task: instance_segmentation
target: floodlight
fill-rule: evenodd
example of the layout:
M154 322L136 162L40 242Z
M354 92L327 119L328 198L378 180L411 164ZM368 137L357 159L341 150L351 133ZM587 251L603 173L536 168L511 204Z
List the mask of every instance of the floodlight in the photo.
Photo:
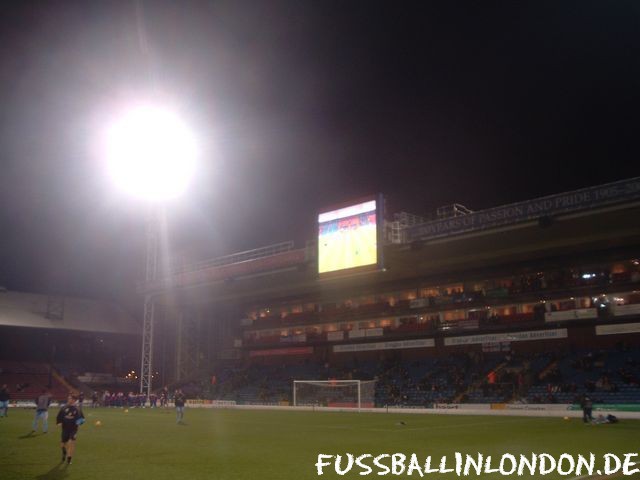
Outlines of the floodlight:
M193 136L185 123L174 113L167 109L155 106L143 105L128 110L108 127L106 138L106 157L109 174L116 185L131 195L152 201L161 201L173 198L184 192L194 174L196 161L196 144Z

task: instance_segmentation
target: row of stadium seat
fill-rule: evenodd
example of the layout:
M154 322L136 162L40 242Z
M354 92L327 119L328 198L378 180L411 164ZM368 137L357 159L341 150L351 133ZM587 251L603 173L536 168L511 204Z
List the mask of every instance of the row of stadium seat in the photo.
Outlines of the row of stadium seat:
M564 292L571 290L570 295L575 297L576 290L592 287L604 287L612 285L630 285L640 283L640 272L636 264L629 263L628 270L611 272L616 269L611 264L598 267L590 267L586 270L578 267L540 272L533 274L516 276L509 278L501 278L496 286L496 281L486 280L484 288L471 291L462 290L453 292L442 290L439 295L424 297L429 307L440 308L449 305L453 308L462 303L466 305L485 304L485 300L503 298L520 294ZM254 322L254 327L268 328L294 324L299 325L322 322L336 321L374 314L397 314L410 311L411 301L406 299L391 301L378 301L371 303L356 305L346 304L316 306L316 310L291 313L274 313L256 318ZM438 289L433 287L430 291ZM583 274L588 270L589 274Z
M65 399L69 392L65 385L59 382L55 375L51 375L49 366L42 363L32 362L0 361L0 385L6 384L10 393L11 400L33 400L40 394L43 388L47 388L55 400Z
M439 358L426 358L411 362L395 360L356 362L336 367L309 362L285 365L252 365L248 367L227 368L216 372L218 383L207 392L211 397L247 403L275 403L292 400L292 380L345 379L376 380L375 401L378 406L390 405L423 406L433 403L468 402L473 403L487 403L517 401L536 403L573 402L588 393L597 401L608 403L640 403L640 387L637 377L622 377L617 370L630 366L635 373L640 362L640 352L612 350L605 354L595 354L593 364L588 372L574 366L584 358L588 358L590 352L543 352L525 355L501 352L481 354L462 354ZM609 375L610 390L596 387L590 391L588 382L595 382L605 375Z

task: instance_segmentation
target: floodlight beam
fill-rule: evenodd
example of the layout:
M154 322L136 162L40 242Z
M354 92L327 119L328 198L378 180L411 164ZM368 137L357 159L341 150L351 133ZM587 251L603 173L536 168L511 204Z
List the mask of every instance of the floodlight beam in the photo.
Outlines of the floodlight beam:
M168 109L152 106L136 106L125 112L110 125L106 134L105 143L107 170L113 182L119 189L132 196L154 202L160 202L174 198L185 192L195 172L196 156L196 146L194 138L186 124L175 114Z

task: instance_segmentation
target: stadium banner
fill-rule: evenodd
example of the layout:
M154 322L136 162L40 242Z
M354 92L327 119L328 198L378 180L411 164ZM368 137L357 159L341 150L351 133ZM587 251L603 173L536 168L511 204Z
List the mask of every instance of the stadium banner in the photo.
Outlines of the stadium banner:
M249 357L272 356L278 356L301 355L306 355L313 354L313 347L294 347L290 348L282 348L263 350L253 350L249 352Z
M434 403L432 406L433 409L440 410L489 410L490 404L458 404L438 403Z
M186 405L191 408L213 408L247 410L270 410L320 412L352 412L356 410L362 412L384 414L415 414L460 415L503 416L534 417L569 417L577 419L582 419L582 411L579 405L559 404L507 404L508 408L500 409L491 409L489 404L434 404L427 408L393 406L377 407L364 407L360 409L349 407L299 406L291 406L285 401L274 404L239 404L235 401L229 400L211 400L203 401L187 400ZM594 410L615 413L619 419L640 419L640 404L616 404L614 405L594 405ZM34 401L11 401L10 407L33 410L35 406ZM55 402L49 406L55 408L62 406ZM173 407L173 401L168 405Z
M366 334L365 330L363 329L353 329L348 332L348 336L350 339L359 338L364 338Z
M397 349L422 348L428 348L435 347L435 343L434 339L417 339L419 340L395 341L361 344L341 345L333 346L333 353L339 353L365 351L394 350Z
M465 336L453 337L444 338L444 346L451 346L502 342L527 341L567 338L567 329L563 328L561 329L531 331L495 334L486 334Z
M382 336L383 334L383 328L377 327L379 328L370 328L365 330L365 333L366 337L371 337Z
M597 335L629 334L630 333L640 333L640 323L628 323L626 324L600 325L597 325L595 329Z
M614 316L618 316L635 315L640 314L640 304L628 304L624 305L614 305L612 309Z
M571 320L593 319L597 318L597 308L585 308L583 309L575 309L563 311L547 312L545 314L545 322L551 322Z
M34 400L13 400L9 399L9 408L20 408L36 410L36 405ZM65 405L65 402L53 400L49 405L51 409L55 408L59 408Z
M489 404L437 404L445 408L428 408L398 407L392 406L372 408L360 408L359 412L386 414L390 413L409 414L461 415L502 416L531 417L552 417L561 418L566 417L578 419L582 419L582 411L570 409L571 405L565 404L529 404L527 409L491 409ZM354 412L353 408L315 406L286 406L249 404L226 407L243 410L291 410L317 412ZM615 413L619 419L640 419L640 412L610 408L606 411ZM624 405L616 405L616 407L624 407Z
M409 243L415 241L432 239L440 237L482 230L496 227L505 226L555 215L577 212L583 210L607 206L618 203L640 199L640 177L623 180L606 184L502 206L480 211L457 217L443 219L406 228L405 242Z
M186 399L186 406L190 408L216 408L235 407L238 403L234 400L215 400L193 399Z
M468 330L475 330L479 329L479 320L477 319L467 319L463 320L460 320L454 323L454 325L456 329Z
M213 266L194 271L177 273L167 277L151 282L144 284L145 291L161 290L166 288L181 287L239 277L255 273L295 266L306 262L306 249L298 249L276 254L261 258L239 262L221 266Z
M358 402L330 402L326 405L331 408L348 408L352 410L358 408ZM359 408L374 408L374 404L371 402L362 402Z
M441 296L434 297L434 304L438 306L441 305L448 305L455 302L453 296L445 295L439 295Z
M185 403L189 406L200 405L208 404L212 404L213 400L201 399L187 399Z
M327 332L327 340L330 341L340 341L344 340L344 331L330 331L332 332Z
M502 287L498 287L500 288L495 288L486 290L485 295L485 297L490 298L505 298L509 297L510 293L508 288Z
M356 329L349 331L348 336L350 339L359 338L370 337L383 336L383 328L370 328L368 329Z
M491 403L490 406L490 410L497 410L520 411L560 411L564 412L569 410L569 406L565 404L519 404L497 403Z
M410 301L410 308L419 308L428 307L429 305L429 299L427 298L419 298L411 300Z
M288 335L289 336L280 337L280 343L305 343L307 340L307 335L303 333L302 334Z
M486 343L482 343L482 351L486 353L495 352L511 352L511 342L488 342Z
M602 411L631 412L640 412L640 404L593 404L593 411ZM573 404L568 407L568 410L575 411L582 411L582 407L578 404Z

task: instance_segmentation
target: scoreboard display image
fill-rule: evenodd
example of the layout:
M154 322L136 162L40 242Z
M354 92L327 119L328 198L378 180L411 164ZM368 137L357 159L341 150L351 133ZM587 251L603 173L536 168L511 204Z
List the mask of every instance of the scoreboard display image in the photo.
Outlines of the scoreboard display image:
M379 220L377 200L373 199L365 202L318 214L319 235L318 240L318 268L320 274L369 266L375 266L379 263L378 248L378 224Z

